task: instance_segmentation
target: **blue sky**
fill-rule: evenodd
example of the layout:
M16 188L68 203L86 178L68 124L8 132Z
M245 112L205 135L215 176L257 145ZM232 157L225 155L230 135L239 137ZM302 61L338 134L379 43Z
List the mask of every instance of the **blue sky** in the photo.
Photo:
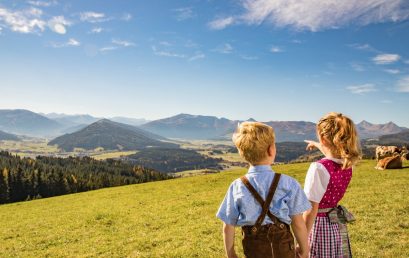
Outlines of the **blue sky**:
M328 111L338 111L348 115L358 122L364 119L376 123L395 122L403 126L409 126L408 106L409 92L409 2L401 0L330 1L306 0L263 0L219 1L213 0L167 1L82 1L45 0L41 1L0 1L0 108L25 108L36 112L78 114L86 113L97 116L125 116L138 118L157 119L181 113L212 115L234 119L246 119L250 117L263 121L272 120L300 120L315 121Z

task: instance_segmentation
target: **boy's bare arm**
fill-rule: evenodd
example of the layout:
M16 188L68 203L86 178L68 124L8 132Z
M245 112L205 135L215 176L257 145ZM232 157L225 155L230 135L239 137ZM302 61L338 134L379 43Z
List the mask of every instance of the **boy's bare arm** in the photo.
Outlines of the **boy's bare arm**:
M223 235L225 251L228 258L237 258L237 256L234 249L234 244L235 230L234 226L227 224L223 223Z
M297 253L298 257L307 258L309 253L308 239L307 228L305 222L304 222L302 214L298 214L293 216L292 217L291 227L294 233L296 239L299 246L299 250L297 250L298 254Z
M312 209L308 210L309 211L304 212L303 216L307 229L307 233L309 234L312 228L316 218L318 211L319 203L314 202L310 201L311 203Z

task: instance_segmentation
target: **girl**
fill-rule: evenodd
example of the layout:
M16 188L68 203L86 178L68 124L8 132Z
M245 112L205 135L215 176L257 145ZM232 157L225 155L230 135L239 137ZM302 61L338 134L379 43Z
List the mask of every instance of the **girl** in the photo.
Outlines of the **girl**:
M341 257L352 257L349 239L345 223L353 220L352 215L342 206L338 206L338 202L342 199L350 181L352 176L352 169L361 157L361 151L356 129L352 120L340 113L336 113L332 112L321 118L317 125L317 135L320 142L308 141L307 150L316 148L322 152L325 156L324 158L311 164L306 176L304 190L312 205L312 209L303 214L309 235L310 257L323 258L332 257L336 258Z

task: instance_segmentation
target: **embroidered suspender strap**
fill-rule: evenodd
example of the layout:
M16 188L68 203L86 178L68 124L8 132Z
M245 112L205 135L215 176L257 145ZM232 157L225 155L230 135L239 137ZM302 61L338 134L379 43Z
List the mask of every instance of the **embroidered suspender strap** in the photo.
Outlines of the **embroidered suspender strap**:
M277 173L276 173L274 177L273 181L270 187L269 192L265 202L262 198L258 193L254 187L253 187L245 176L240 177L241 180L248 189L255 199L259 202L262 207L262 211L256 222L256 223L252 230L255 234L256 233L264 220L266 213L274 223L278 225L279 223L278 219L269 211L269 207L272 200L278 184L281 174Z

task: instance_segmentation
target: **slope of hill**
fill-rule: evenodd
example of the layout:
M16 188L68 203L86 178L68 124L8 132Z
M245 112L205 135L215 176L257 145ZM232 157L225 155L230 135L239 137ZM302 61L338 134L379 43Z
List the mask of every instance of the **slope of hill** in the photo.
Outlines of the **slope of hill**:
M142 118L140 119L134 118L122 117L116 116L118 117L113 117L108 119L115 122L124 123L122 124L127 124L135 126L139 126L143 124L145 124L149 122L148 120Z
M378 139L379 144L383 145L398 144L404 144L408 145L409 143L409 130L405 130L405 131L398 133L394 134L384 135L380 136Z
M233 130L237 125L237 121L232 121L225 118L219 118L212 116L207 116L183 114L180 114L175 116L149 122L141 126L144 129L163 136L172 138L193 139L208 139L217 138Z
M27 110L18 109L16 110L0 110L0 130L15 134L20 134L32 136L48 136L57 135L62 126L62 125L55 121L48 118Z
M71 151L75 148L81 148L90 150L101 147L107 150L136 150L151 147L178 148L178 145L171 143L156 140L161 137L152 138L152 133L145 132L144 130L128 125L117 123L106 119L102 119L88 126L77 132L60 136L49 142L49 145L57 145L62 149L66 151Z
M17 141L20 139L15 135L11 134L1 131L0 132L0 140L6 140Z
M198 169L223 169L218 165L221 160L208 157L204 156L193 150L183 149L150 148L148 148L126 157L126 160L134 164L140 165L144 167L148 167L157 170L161 172L175 172Z
M81 115L70 115L62 114L51 113L43 115L67 127L71 127L81 125L88 125L97 121L101 119L101 118L94 117L90 115L85 114Z
M0 248L0 257L167 257L224 257L221 222L214 216L231 182L245 173L245 168L222 173L112 188L0 206L0 217L4 219L0 228L1 243ZM352 246L352 251L355 257L409 257L409 222L408 215L409 189L407 185L409 178L409 168L391 171L378 171L374 169L375 161L363 161L357 168L349 188L342 202L357 217L357 221L348 225ZM273 166L275 171L289 175L303 183L309 163ZM240 228L237 228L235 245L240 258L242 256ZM396 225L387 227L383 225Z

